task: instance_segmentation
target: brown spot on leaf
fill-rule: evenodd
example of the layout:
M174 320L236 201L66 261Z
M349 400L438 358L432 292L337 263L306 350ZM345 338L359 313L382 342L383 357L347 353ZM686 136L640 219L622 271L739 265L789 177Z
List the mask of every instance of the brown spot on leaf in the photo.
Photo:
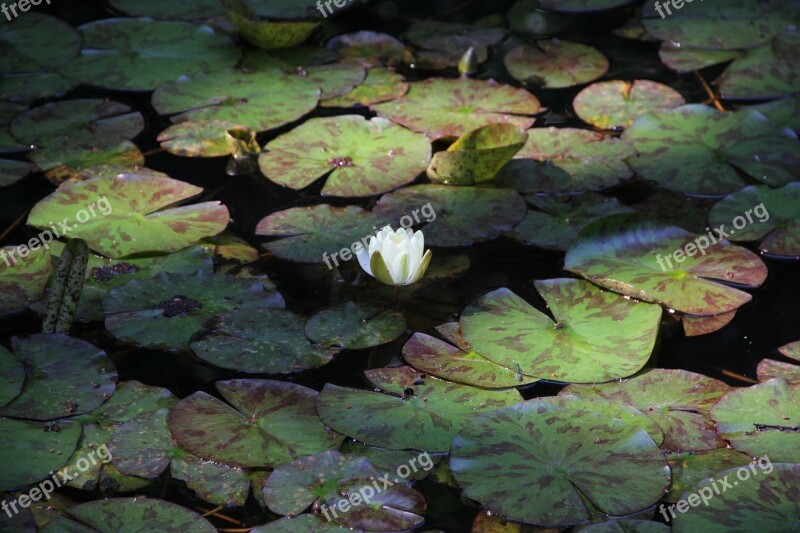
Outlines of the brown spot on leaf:
M202 308L200 302L184 296L176 295L170 299L163 301L156 306L157 309L162 309L165 317L170 318L187 315L192 312Z

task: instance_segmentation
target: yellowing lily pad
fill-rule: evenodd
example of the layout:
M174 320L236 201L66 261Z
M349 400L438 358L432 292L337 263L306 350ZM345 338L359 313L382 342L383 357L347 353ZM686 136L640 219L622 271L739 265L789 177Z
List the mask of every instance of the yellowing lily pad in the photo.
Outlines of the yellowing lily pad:
M504 59L504 64L512 76L523 83L541 86L548 89L566 88L590 82L604 75L609 69L608 59L593 47L578 43L555 39L547 41L537 41L534 46L525 45L509 50Z
M339 107L348 108L358 105L367 106L390 101L400 98L408 92L409 86L402 75L388 68L375 67L367 70L367 75L363 82L348 93L324 100L319 104L323 107Z
M90 179L116 173L134 172L145 165L145 157L139 148L128 140L109 148L45 150L35 150L28 155L29 159L35 163L38 169L45 172L48 179L56 185L68 180Z
M299 45L306 41L317 28L319 24L315 22L293 21L277 21L261 20L257 12L243 0L220 0L227 16L234 26L247 41L260 48L268 50L272 49L289 48Z
M638 118L648 113L657 113L685 105L685 101L681 94L664 84L648 80L621 81L617 80L596 83L582 90L573 101L573 106L578 116L586 122L600 129L623 129L628 127Z

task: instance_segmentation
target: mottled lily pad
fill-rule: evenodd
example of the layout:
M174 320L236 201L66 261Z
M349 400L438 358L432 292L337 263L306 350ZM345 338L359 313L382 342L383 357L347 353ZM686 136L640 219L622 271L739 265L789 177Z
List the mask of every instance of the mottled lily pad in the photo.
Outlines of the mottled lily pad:
M385 66L394 66L400 63L405 48L402 42L387 34L370 31L360 31L352 33L339 35L330 40L327 44L327 48L340 54L345 61L355 62L366 68Z
M305 326L305 335L314 342L323 346L340 347L348 349L363 349L391 342L404 333L406 326L406 319L400 311L389 309L383 309L379 305L351 302L342 304L319 311L309 319Z
M63 95L75 87L76 83L55 72L37 72L32 73L0 75L0 100L28 103L39 99Z
M22 161L0 159L0 188L10 186L16 183L30 174L34 167L32 164Z
M161 500L137 497L133 498L116 498L87 502L69 509L67 514L79 522L74 522L62 517L51 522L45 530L52 532L65 531L75 533L91 531L101 533L115 533L131 531L135 529L168 533L213 533L217 530L202 516L181 506Z
M800 462L800 430L797 423L800 418L800 385L791 385L783 378L776 378L750 387L732 390L713 407L711 414L721 437L729 441L734 448L753 456L766 455L774 462Z
M266 290L261 281L256 279L240 279L201 271L194 274L174 274L163 272L151 278L135 279L110 291L104 302L104 310L106 314L106 328L119 339L129 343L154 349L173 351L188 350L190 338L202 329L204 324L213 316L236 309L248 309L281 308L284 304L281 294Z
M786 357L799 361L800 361L800 341L794 341L796 342L789 343L778 348L779 352Z
M593 47L578 43L554 39L543 41L537 41L535 46L524 45L510 50L504 58L504 64L511 75L521 82L549 89L565 88L590 82L604 75L609 69L608 59Z
M791 128L796 132L800 132L800 96L796 96L772 101L761 104L749 106L742 106L740 109L747 111L757 111L763 114L771 121L778 126Z
M56 18L38 13L26 13L12 24L4 22L0 28L0 40L4 46L4 52L0 58L0 70L3 74L50 71L58 68L68 63L78 55L80 47L80 35L66 23Z
M720 381L683 370L667 369L651 369L625 381L594 385L571 385L561 390L560 395L573 395L583 398L600 398L634 407L652 418L663 430L665 437L663 448L673 451L702 451L725 447L715 429L711 416L711 409L731 388Z
M250 533L307 533L311 532L316 533L350 533L354 530L340 526L321 517L313 514L303 514L296 517L286 517L252 529Z
M0 345L0 407L4 406L17 397L21 393L25 376L25 370L21 362L9 351Z
M513 404L522 399L517 390L490 391L451 383L418 373L409 367L371 369L366 372L368 379L387 394L326 384L318 400L317 411L324 422L336 430L368 444L394 450L407 449L417 449L432 452L448 451L452 437L475 416L488 411Z
M108 446L115 467L124 474L149 479L154 479L163 473L171 462L174 445L166 421L169 409L161 409L151 414L141 415L115 429Z
M192 456L187 457L174 457L170 465L170 475L174 478L181 480L202 499L216 505L244 507L251 491L251 477L246 470L236 466L227 465L220 462L203 460Z
M70 226L70 238L83 238L91 248L108 257L118 258L137 253L178 251L205 237L217 235L227 227L229 220L228 208L216 201L180 207L171 207L202 192L201 188L170 178L133 173L64 184L56 191L38 203L32 210L28 218L28 225L48 229L52 220L62 220ZM89 213L90 206L94 216Z
M507 29L495 27L472 26L458 23L429 20L416 22L401 36L406 40L418 48L419 52L415 62L416 68L445 68L458 66L460 58L468 49L473 48L478 63L482 63L488 59L488 48L499 43L506 37Z
M573 106L577 114L583 121L601 129L623 129L628 127L638 118L648 113L657 113L673 109L684 105L685 101L681 94L668 86L660 83L648 80L621 81L617 80L596 83L582 90L573 101Z
M339 483L340 496L327 497L325 504L334 522L355 531L369 531L388 532L413 530L425 522L426 503L422 494L402 484L396 484L376 493L369 503L363 500L360 491L365 487L373 486L374 479L363 478ZM348 504L352 501L362 501L357 505L350 505L349 510L342 512L338 505ZM334 512L335 507L340 512Z
M387 220L399 221L401 217L423 206L430 204L437 217L424 227L425 243L434 246L453 247L466 246L496 238L522 220L526 212L524 200L515 191L489 188L455 187L434 184L408 187L384 196L380 199L373 212Z
M794 94L800 91L800 82L797 78L800 74L800 59L797 54L797 50L800 45L800 30L795 26L789 26L783 33L775 38L773 42L748 51L741 57L736 59L715 83L719 86L721 96L728 99L753 99L782 97Z
M34 250L9 246L0 249L0 257L3 261L0 265L0 292L5 296L0 302L0 313L6 312L22 308L40 299L54 270L49 250L38 246ZM24 256L19 251L23 252Z
M685 335L689 337L704 335L716 332L728 325L736 316L736 310L716 315L706 316L699 316L684 315L681 320Z
M515 520L538 525L565 526L588 521L590 515L589 502L608 515L626 515L649 507L661 498L670 478L669 468L658 446L643 430L601 413L570 409L535 400L497 410L475 419L460 432L453 441L451 463L453 474L467 497L476 500L494 513ZM608 481L613 479L615 490L608 490Z
M659 48L659 56L662 62L668 67L680 73L687 73L730 61L743 56L743 52L735 50L707 50L688 48L683 47L670 41L664 41Z
M427 168L431 155L430 141L423 135L417 134L380 117L367 120L357 114L334 117L311 119L301 126L269 143L259 158L260 170L273 182L295 189L304 189L323 176L328 176L322 191L322 196L359 197L377 195L410 183Z
M783 378L789 384L795 386L800 384L800 366L793 364L776 361L769 359L764 359L758 363L757 371L758 379L763 382L775 378Z
M38 169L45 172L48 179L56 185L68 180L90 179L116 173L134 172L145 164L145 157L139 148L128 140L109 148L45 150L37 150L30 153L27 157L35 163Z
M630 376L642 368L649 359L655 343L662 310L657 306L639 303L600 289L586 281L571 279L555 279L535 282L535 286L548 304L555 320L537 310L508 289L498 289L471 303L462 313L460 323L464 338L473 349L488 359L506 368L517 369L530 376L564 382L600 382Z
M155 89L163 83L200 72L206 72L234 65L239 59L241 52L227 36L215 33L211 28L177 21L157 21L143 19L104 19L86 24L78 28L83 40L83 49L80 56L62 71L65 75L80 82L112 89L145 91Z
M526 90L496 83L492 80L454 79L433 78L420 82L412 83L407 94L400 99L372 106L377 114L419 132L425 133L433 140L445 138L457 138L477 128L494 123L508 123L527 129L535 122L533 116L541 110L538 99Z
M327 428L316 414L316 401L319 393L311 389L285 382L262 380L230 380L216 383L217 389L233 407L203 392L197 392L181 401L171 412L168 420L170 429L176 441L181 447L202 458L247 467L277 466L307 456L338 448L344 439Z
M219 0L194 0L190 9L180 0L109 0L111 7L132 17L149 17L161 20L181 20L189 22L194 21L207 20L223 14L224 10L221 6Z
M338 107L349 108L357 105L369 106L398 99L407 93L409 89L409 84L405 82L405 78L400 74L390 69L377 67L368 69L366 77L362 83L346 94L327 99L321 102L321 107Z
M218 157L232 155L231 147L225 135L226 131L241 127L233 122L221 120L201 120L195 121L189 120L171 126L160 133L157 139L163 149L172 154L184 157Z
M578 238L568 251L565 260L565 268L609 289L646 301L661 303L669 308L691 315L716 315L735 310L751 300L751 295L743 291L717 282L735 283L746 287L758 287L765 281L767 273L766 265L751 251L722 240L715 243L706 235L697 236L680 228L651 220L641 215L620 214L608 217L592 223L581 231ZM722 238L716 231L713 235L714 241ZM674 255L676 251L680 253L680 257Z
M299 45L306 41L318 27L318 22L294 21L278 21L262 20L256 11L247 3L243 0L220 0L228 18L240 34L250 43L265 50L288 48Z
M672 482L669 493L664 499L668 502L673 503L678 502L684 492L688 490L695 484L703 479L723 470L739 466L744 466L752 462L750 455L727 448L721 448L702 452L675 453L668 456L668 460L672 474Z
M759 241L759 250L770 255L796 258L800 257L800 182L794 182L777 189L771 189L765 186L753 186L747 187L725 198L713 206L709 214L709 223L713 228L721 224L733 225L736 229L731 229L731 241Z
M403 471L411 470L406 477L407 481L424 479L432 473L435 465L440 464L447 454L432 455L426 452L420 455L416 450L403 450L397 451L371 447L354 440L346 440L340 448L340 452L365 457L379 471L383 474L389 473L391 477L397 474L399 468L404 465ZM426 458L423 465L422 457Z
M516 32L537 37L545 37L559 33L572 25L573 19L570 17L542 10L540 0L522 0L515 3L509 10L507 16L511 28Z
M570 13L591 13L605 11L615 9L633 3L633 0L539 0L542 8L550 11Z
M780 186L795 180L800 170L800 154L796 135L789 130L778 128L758 112L721 112L705 105L691 104L669 111L642 116L621 136L639 152L639 156L628 159L628 163L644 179L653 181L667 190L693 195L723 196L741 189L747 183L738 175L740 171L759 181L771 186Z

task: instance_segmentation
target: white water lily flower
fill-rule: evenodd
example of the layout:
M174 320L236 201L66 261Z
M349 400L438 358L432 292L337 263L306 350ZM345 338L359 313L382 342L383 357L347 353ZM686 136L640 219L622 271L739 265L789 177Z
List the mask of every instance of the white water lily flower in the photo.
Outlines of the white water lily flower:
M428 267L433 253L428 249L423 256L424 244L424 237L423 232L400 228L394 232L390 226L386 226L369 240L368 250L362 246L358 248L357 256L359 263L365 272L379 281L388 285L409 285L418 281L424 274Z

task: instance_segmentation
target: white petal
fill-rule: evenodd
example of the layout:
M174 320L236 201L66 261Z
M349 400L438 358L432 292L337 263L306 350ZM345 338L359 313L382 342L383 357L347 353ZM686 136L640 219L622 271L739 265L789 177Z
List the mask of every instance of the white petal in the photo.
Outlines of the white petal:
M394 262L395 259L399 254L402 251L392 239L386 239L382 244L380 251L388 268L389 268L391 272L391 266Z
M365 272L371 276L373 275L371 271L370 262L370 252L362 246L360 246L356 255L359 263L361 267Z
M415 268L419 263L422 259L424 250L424 237L422 232L416 232L411 240L409 244L409 250L411 265Z
M399 254L388 268L391 274L393 281L398 285L406 284L410 276L412 268L409 263L409 257L408 253L404 251Z

